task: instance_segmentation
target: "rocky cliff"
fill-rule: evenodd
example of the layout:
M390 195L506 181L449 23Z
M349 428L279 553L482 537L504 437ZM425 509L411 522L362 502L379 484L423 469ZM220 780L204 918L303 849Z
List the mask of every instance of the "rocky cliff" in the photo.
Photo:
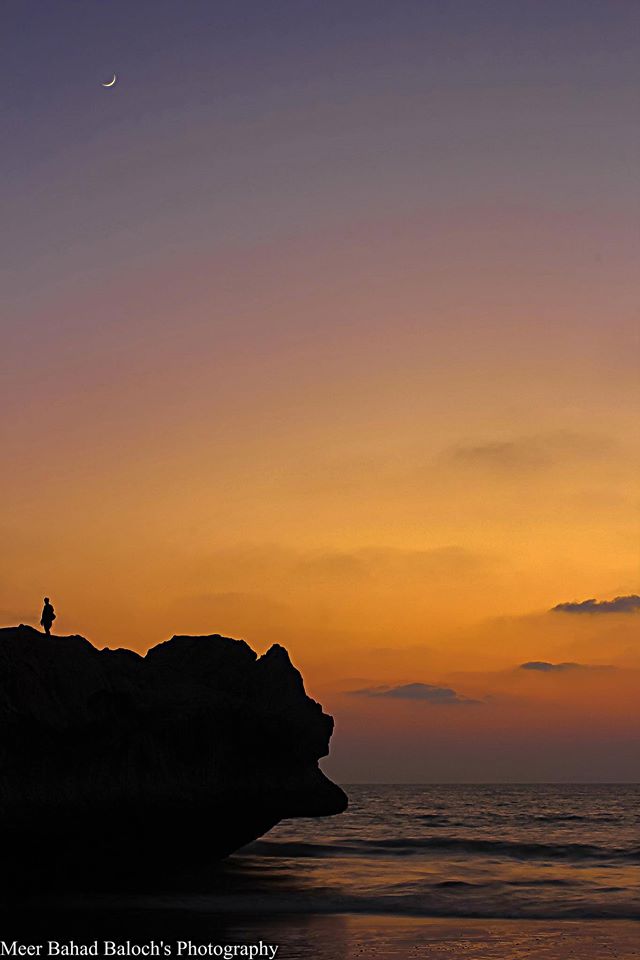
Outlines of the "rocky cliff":
M28 626L0 630L0 840L6 876L26 870L52 879L68 871L101 877L166 872L226 855L270 829L282 818L333 815L346 809L347 796L319 770L318 759L327 754L334 721L305 692L301 674L292 666L285 648L275 645L261 658L244 642L220 636L178 636L151 649L144 657L127 650L97 649L80 636L48 638Z

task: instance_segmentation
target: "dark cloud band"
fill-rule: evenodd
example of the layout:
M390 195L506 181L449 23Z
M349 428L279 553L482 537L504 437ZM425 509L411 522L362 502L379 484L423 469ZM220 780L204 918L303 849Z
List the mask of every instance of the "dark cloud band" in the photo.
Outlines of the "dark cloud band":
M578 670L611 670L615 668L610 665L592 665L573 662L563 662L555 663L544 661L530 661L520 665L518 669L530 671L545 672L564 672Z
M552 608L552 612L575 613L632 613L640 610L640 595L627 595L617 597L612 600L597 601L594 597L580 602L566 602L558 604Z
M482 702L462 697L454 689L417 682L395 686L382 686L349 691L350 695L370 697L420 701L438 705L462 705L477 704Z

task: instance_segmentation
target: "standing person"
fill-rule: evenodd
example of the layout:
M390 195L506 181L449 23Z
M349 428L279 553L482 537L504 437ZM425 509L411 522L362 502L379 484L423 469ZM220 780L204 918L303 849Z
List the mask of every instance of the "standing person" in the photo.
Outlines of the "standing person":
M48 597L44 597L44 605L40 622L43 627L48 637L50 634L52 624L56 617L53 607Z

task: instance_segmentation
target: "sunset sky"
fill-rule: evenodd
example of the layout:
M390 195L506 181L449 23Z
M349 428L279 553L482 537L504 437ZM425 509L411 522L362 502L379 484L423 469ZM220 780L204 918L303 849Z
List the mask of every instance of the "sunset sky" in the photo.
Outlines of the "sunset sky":
M640 526L640 384L638 295L640 6L631 0L6 0L0 16L1 406L0 625L38 622L43 595L54 600L57 633L80 633L99 645L146 648L177 633L220 633L245 639L259 652L280 641L337 724L326 772L343 781L638 780L640 774ZM593 598L605 604L551 609Z

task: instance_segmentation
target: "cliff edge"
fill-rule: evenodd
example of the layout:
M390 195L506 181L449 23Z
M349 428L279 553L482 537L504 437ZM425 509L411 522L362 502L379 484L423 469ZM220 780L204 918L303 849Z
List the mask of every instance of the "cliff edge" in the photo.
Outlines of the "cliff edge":
M347 807L347 796L319 770L318 759L327 754L334 721L305 693L303 681L284 648L274 645L260 658L245 642L219 636L178 636L149 650L145 657L128 650L97 649L81 636L48 638L31 627L0 628L0 836L6 877L26 870L52 880L68 871L103 877L162 873L223 857L261 835L283 818L328 816L342 812Z

